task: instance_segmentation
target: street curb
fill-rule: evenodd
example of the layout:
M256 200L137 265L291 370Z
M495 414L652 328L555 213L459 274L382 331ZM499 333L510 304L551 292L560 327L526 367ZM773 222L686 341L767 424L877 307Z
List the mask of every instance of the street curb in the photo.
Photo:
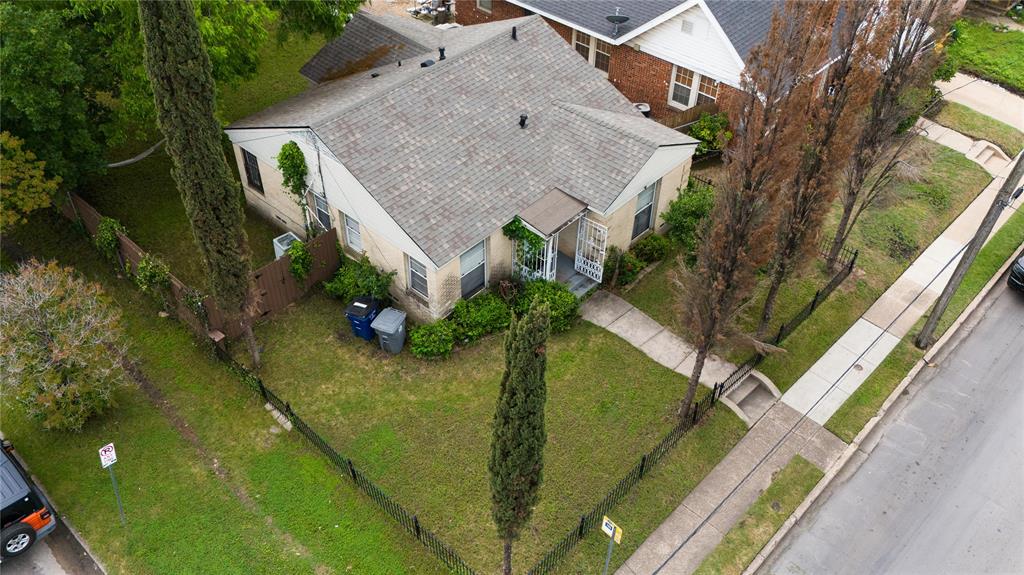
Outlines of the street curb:
M54 508L54 509L60 517L60 520L98 568L104 575L108 575L108 571L103 563L99 559L85 540L67 518L65 514L61 513L57 505L53 503L53 499L45 489L39 480L35 475L30 473L31 478L37 487L43 494Z
M990 280L928 351L913 367L886 399L875 416L871 418L835 462L826 470L824 475L801 503L779 528L774 535L762 548L743 572L743 575L753 575L774 551L792 528L810 508L860 449L863 443L885 416L891 407L924 367L933 360L990 292L1001 280L1006 271L1019 256L1016 249ZM865 455L871 452L873 446L864 451Z

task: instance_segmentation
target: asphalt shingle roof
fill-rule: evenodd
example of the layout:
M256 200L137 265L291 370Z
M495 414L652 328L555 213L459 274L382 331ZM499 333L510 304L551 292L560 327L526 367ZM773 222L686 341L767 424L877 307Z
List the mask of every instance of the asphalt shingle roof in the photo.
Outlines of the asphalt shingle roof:
M704 0L706 4L718 22L740 56L745 60L752 49L766 37L770 27L772 14L776 7L782 8L783 0Z
M629 33L665 13L683 4L685 0L524 0L519 3L541 12L555 16L586 30L601 34L609 38L615 38ZM614 34L615 27L605 17L616 14L616 8L620 9L619 14L630 17L627 22L618 26L618 35Z
M361 11L346 25L343 33L320 49L300 70L301 74L316 83L320 83L402 60L406 60L427 52L430 48L386 25L376 17Z
M556 187L600 211L607 209L660 145L695 144L693 139L644 118L604 77L587 63L538 16L446 30L447 59L428 67L388 65L333 81L237 122L229 127L310 126L334 154L437 265L444 265ZM529 115L525 130L519 127L520 113ZM518 40L511 39L511 27L517 26Z

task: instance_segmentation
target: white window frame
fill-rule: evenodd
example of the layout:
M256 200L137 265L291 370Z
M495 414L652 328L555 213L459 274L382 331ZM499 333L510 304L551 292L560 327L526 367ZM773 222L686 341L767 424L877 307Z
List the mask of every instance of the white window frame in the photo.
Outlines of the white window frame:
M656 209L660 179L647 186L637 195L637 204L634 211L634 217L632 221L635 229L636 216L648 208L650 208L650 212L646 226L644 229L634 234L631 229L631 241L636 240L654 228L654 222L656 215ZM650 191L650 202L641 205L641 196Z
M462 287L461 282L466 276L482 268L483 270L483 281L481 287L475 292L468 297L471 297L486 288L488 279L487 256L487 240L485 239L474 245L460 255L460 297L462 294ZM462 257L479 247L480 248L481 258L480 264L468 270L462 268Z
M493 12L493 0L476 0L476 8L481 11L490 14ZM485 9L484 4L490 6Z
M357 252L363 253L363 246L361 238L361 230L359 221L346 214L342 213L345 232L345 242L347 246Z
M672 71L669 84L668 99L668 104L676 109L685 110L696 106L698 98L702 95L710 98L710 95L701 91L701 81L705 78L717 87L717 92L711 103L716 102L721 92L721 82L710 77L681 66L674 65ZM689 87L690 92L689 94L688 103L684 105L673 98L676 85L676 77L677 73L680 69L689 70L692 74L692 81ZM682 86L686 84L678 84Z
M408 276L408 280L407 284L410 290L416 294L426 299L429 299L429 287L427 277L427 269L425 265L412 257L407 255L408 264L407 268ZM414 276L422 280L423 284L423 291L417 288L413 281ZM423 269L421 271L416 269L416 265Z
M318 225L322 227L324 231L329 230L331 226L331 217L330 208L328 203L326 197L318 195L315 191L311 191L310 194L313 198L312 205L312 210L314 218ZM326 224L320 217L321 213L325 216L327 221ZM321 202L323 206L321 209Z
M262 180L262 176L259 167L259 161L256 155L241 147L243 158L243 167L246 177L248 187L261 194L265 194L265 189ZM250 167L255 170L255 182L253 178L253 173Z
M703 96L712 100L708 103L716 103L721 89L720 82L708 76L700 75L696 75L698 76L695 81L697 95L696 93L694 100L695 105L699 105L699 101L702 95ZM715 90L715 95L713 96L701 90L705 79L711 83Z
M574 29L573 28L572 43L573 48L579 53L578 45L587 47L587 55L585 58L589 64L593 66L600 72L607 77L608 71L597 68L597 56L598 52L607 56L610 70L611 53L612 45L590 34ZM608 52L598 50L599 42L608 46ZM589 39L584 41L581 37L585 37ZM583 53L579 55L583 58Z

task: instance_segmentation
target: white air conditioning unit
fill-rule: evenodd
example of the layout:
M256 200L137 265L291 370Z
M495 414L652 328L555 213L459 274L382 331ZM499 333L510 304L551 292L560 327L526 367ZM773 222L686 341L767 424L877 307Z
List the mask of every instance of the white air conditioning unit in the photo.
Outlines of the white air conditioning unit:
M301 239L292 232L288 232L273 239L273 243L275 255L275 259L279 259L284 255L291 244L300 240Z

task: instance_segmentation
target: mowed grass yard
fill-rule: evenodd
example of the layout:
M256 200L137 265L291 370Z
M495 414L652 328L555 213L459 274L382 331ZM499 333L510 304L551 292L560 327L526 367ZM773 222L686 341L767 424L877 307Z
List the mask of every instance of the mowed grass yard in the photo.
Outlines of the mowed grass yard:
M859 250L856 269L844 282L782 345L785 351L768 358L758 366L784 392L851 326L909 265L959 214L992 179L981 167L953 150L919 137L912 157L923 173L918 181L896 183L883 201L862 215L847 244L850 248ZM622 296L647 314L685 337L686 331L680 319L670 275L676 265L672 258L668 258ZM826 284L830 275L820 259L811 263L782 287L770 333L790 318L813 298L815 291ZM761 284L741 311L738 321L741 328L751 331L756 327L766 288ZM751 350L722 346L716 352L738 363L751 355ZM823 232L822 238L831 238L839 215L837 206Z
M501 547L492 522L487 468L493 414L504 363L501 336L489 337L443 361L421 361L410 354L386 355L377 346L351 336L340 303L318 292L258 328L257 335L264 345L262 377L271 388L336 448L450 544L480 573L500 571ZM686 378L661 366L609 332L582 321L568 332L551 337L548 348L545 468L540 500L529 526L515 547L514 564L526 570L574 525L675 423L675 408L685 389ZM663 465L678 471L666 481L652 483L657 495L641 504L623 506L635 518L628 527L639 544L644 529L652 530L745 433L739 418L722 408L706 424L708 432L688 436ZM245 356L241 345L235 345L238 357Z
M157 316L158 307L112 268L72 224L51 212L34 217L28 226L5 236L5 250L13 241L37 259L55 259L99 283L121 309L132 356L186 428L175 423L137 386L116 393L117 406L92 420L80 434L44 432L7 398L3 398L3 429L45 487L62 515L70 519L111 574L213 573L217 574L306 573L443 573L443 566L295 434L280 433L260 402L178 322ZM115 467L127 516L127 526L121 528L108 474L98 465L97 448L113 441L120 457ZM193 432L204 453L185 437ZM214 459L224 475L214 472Z
M960 37L947 43L947 52L959 65L960 70L998 84L1018 94L1024 95L1024 32L1017 30L997 31L991 23L962 19L955 24Z
M957 131L976 140L985 140L998 145L1008 157L1013 158L1024 148L1024 133L1009 125L991 118L959 103L948 101L944 101L937 105L934 113L928 116L939 124Z

